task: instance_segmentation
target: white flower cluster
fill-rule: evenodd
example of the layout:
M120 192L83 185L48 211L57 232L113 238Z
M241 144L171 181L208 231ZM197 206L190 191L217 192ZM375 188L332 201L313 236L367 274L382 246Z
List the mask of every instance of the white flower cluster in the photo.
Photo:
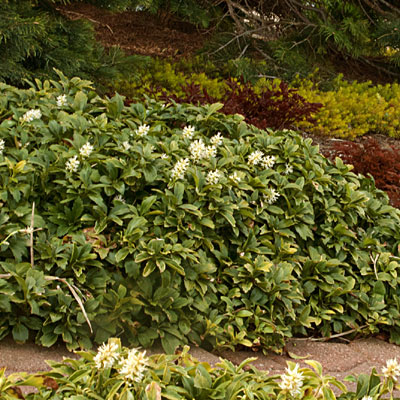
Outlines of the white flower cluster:
M150 126L145 124L144 124L140 126L139 126L137 130L136 129L136 134L141 137L146 136L148 133L150 129Z
M80 163L78 159L77 161L77 156L76 156L69 158L67 162L66 163L66 169L70 172L76 172L78 169Z
M95 365L98 369L107 368L111 368L117 360L119 356L118 351L119 347L116 343L110 342L109 343L105 343L101 346L100 346L96 355L94 358Z
M135 382L140 382L143 378L146 367L148 362L145 356L146 352L141 352L135 349L131 349L128 354L127 358L121 360L121 368L119 371L120 374L125 376L123 377L130 382L128 383Z
M136 349L130 349L126 358L121 358L118 344L114 342L108 342L107 344L103 344L99 349L94 359L95 365L98 369L116 368L119 374L122 375L129 385L133 382L140 382L143 378L148 362L148 360L145 356L146 352L141 352Z
M223 142L223 138L220 131L217 134L213 136L210 140L211 144L217 146L221 145Z
M67 96L64 94L59 96L56 99L56 103L58 107L62 107L68 105Z
M287 165L286 163L285 168L284 174L287 175L291 174L293 171L293 166L292 166L288 164Z
M30 122L36 119L40 119L42 115L40 109L32 109L28 111L20 118L21 122Z
M79 151L82 157L89 157L90 155L93 151L93 145L91 145L88 141L86 144L81 147Z
M400 375L400 366L398 363L396 357L395 359L391 359L387 360L386 365L387 366L382 368L382 372L385 377L389 379L390 378L394 380L395 381L397 381L397 379Z
M229 178L237 184L241 181L241 179L238 174L236 170L232 175L229 176Z
M195 132L195 127L188 125L190 126L186 126L183 128L182 135L185 138L192 138Z
M370 395L366 395L360 400L374 400L373 397L369 396Z
M286 373L281 376L281 380L282 380L279 384L280 388L289 392L292 397L296 397L300 395L304 377L302 372L299 372L299 364L296 364L294 368L292 369L288 367L285 371Z
M262 162L262 160L264 156L263 152L259 150L256 150L249 155L248 160L248 164L253 165L257 165Z
M263 168L268 169L273 167L275 163L276 159L276 157L274 156L264 156L261 161L261 166L262 164Z
M2 154L5 148L5 141L2 139L0 139L0 155Z
M189 147L189 150L191 154L191 158L193 159L194 163L203 159L208 159L214 157L216 157L217 153L217 147L214 145L210 146L206 146L203 141L202 138L191 143Z
M261 164L263 168L267 169L272 168L275 164L276 160L276 156L264 156L263 152L259 150L256 150L249 155L248 160L248 164L256 166L256 165Z
M209 171L206 177L206 180L207 184L212 185L213 185L217 184L223 175L222 174L219 170L214 170L216 171Z
M183 179L184 177L185 172L189 164L189 159L187 158L180 160L177 162L172 170L171 174L171 178L174 179Z
M267 204L271 205L271 204L275 203L280 196L280 195L274 188L270 188L268 194L264 195L264 198Z

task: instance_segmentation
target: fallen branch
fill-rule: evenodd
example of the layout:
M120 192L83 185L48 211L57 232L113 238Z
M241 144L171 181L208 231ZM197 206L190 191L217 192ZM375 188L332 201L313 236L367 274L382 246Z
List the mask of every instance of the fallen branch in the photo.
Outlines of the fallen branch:
M340 333L332 335L328 336L330 337L314 338L309 338L311 337L303 338L293 338L290 340L303 341L307 341L305 340L314 341L328 341L332 339L339 338L343 337L356 332L362 329L367 327L369 325L362 325L362 326Z
M107 27L112 34L114 35L114 33L111 27L107 24L105 24L101 22L91 18L84 14L76 12L63 9L59 8L56 8L56 10L62 13L74 15L80 18L83 18L88 20L94 23Z

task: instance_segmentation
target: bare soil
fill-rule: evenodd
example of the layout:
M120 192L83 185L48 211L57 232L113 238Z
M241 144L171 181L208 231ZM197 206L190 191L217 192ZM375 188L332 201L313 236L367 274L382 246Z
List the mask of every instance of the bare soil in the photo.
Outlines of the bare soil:
M204 45L205 41L209 35L207 31L198 29L192 24L176 19L169 15L158 14L154 15L144 12L138 12L128 11L120 13L114 13L107 10L98 8L90 4L74 3L66 6L61 6L57 9L70 19L87 19L94 24L97 38L105 48L118 46L130 55L135 54L163 57L182 57L192 55Z

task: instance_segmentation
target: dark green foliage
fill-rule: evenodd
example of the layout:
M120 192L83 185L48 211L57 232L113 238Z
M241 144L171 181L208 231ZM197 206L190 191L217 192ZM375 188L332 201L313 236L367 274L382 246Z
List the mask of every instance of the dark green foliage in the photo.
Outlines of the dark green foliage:
M215 36L214 43L209 52L213 57L234 58L239 59L245 55L264 59L268 63L264 73L286 79L290 79L297 74L304 76L311 72L316 65L331 73L343 72L350 78L360 78L363 72L369 73L368 78L394 79L400 76L399 62L400 10L398 1L370 0L324 0L312 2L304 0L288 0L276 2L265 0L251 3L240 0L233 2L227 0L221 2L227 11L225 15L231 23L231 29L221 23L221 29Z
M69 347L88 346L94 341L100 343L112 336L121 336L132 345L150 346L157 338L170 353L181 343L201 343L213 347L279 348L287 337L314 332L327 336L352 329L368 332L389 330L392 340L399 342L400 327L398 305L400 294L399 262L400 211L389 206L387 196L375 188L371 180L356 176L338 158L334 165L319 154L317 148L294 132L262 130L246 125L239 115L227 116L217 112L222 104L202 106L171 104L165 105L152 101L124 106L122 96L105 99L99 98L83 80L61 78L61 82L36 82L36 89L22 90L0 84L0 138L3 149L0 158L0 338L11 332L16 341L26 341L30 331L39 343L50 346L60 337ZM29 251L30 229L34 202L33 260ZM192 147L201 139L205 146L196 160ZM181 175L176 172L178 163L187 158L188 167ZM191 139L189 125L196 129ZM88 319L94 329L91 335Z
M0 3L0 53L2 57L0 65L0 81L21 85L24 79L29 79L56 76L52 68L58 68L68 75L74 75L99 80L112 77L120 70L132 63L132 59L126 58L118 48L110 49L109 54L95 41L94 30L91 24L82 20L72 21L68 20L59 14L55 6L40 0L37 5L30 0L12 0Z

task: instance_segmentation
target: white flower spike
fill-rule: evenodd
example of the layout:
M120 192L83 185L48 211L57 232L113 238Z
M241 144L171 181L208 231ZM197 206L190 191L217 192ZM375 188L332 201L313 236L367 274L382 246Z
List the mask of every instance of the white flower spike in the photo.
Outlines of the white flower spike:
M196 162L204 158L206 151L206 147L202 139L200 139L192 142L189 147L189 150L191 154L191 158L192 158L194 162Z
M264 196L266 202L270 205L276 202L280 195L274 188L270 188L269 191L269 193Z
M264 156L263 152L259 150L258 150L251 153L248 158L248 164L251 165L258 165L262 160Z
M108 368L112 367L119 356L118 349L118 344L110 342L106 344L106 343L99 347L98 351L94 359L95 364L98 369Z
M291 174L293 171L293 166L292 166L288 164L287 165L286 163L285 168L284 174L287 175Z
M182 135L185 138L189 138L189 139L193 137L195 132L195 127L188 125L190 126L186 126L183 128Z
M286 373L281 376L281 380L282 380L279 384L280 388L289 392L292 397L296 397L300 395L304 377L302 372L299 372L299 364L296 364L294 368L287 367L285 371Z
M141 352L136 349L131 349L128 354L126 359L121 360L121 368L118 372L125 377L123 378L128 381L128 384L132 384L132 382L140 382L144 376L144 372L147 368L148 360L145 356L146 352Z
M265 169L269 169L273 167L275 163L276 159L276 157L274 156L267 156L263 157L260 163Z
M92 145L88 142L80 148L80 152L81 156L85 158L90 156L90 155L93 151L93 145Z
M218 183L222 176L222 174L220 171L216 170L214 171L209 171L206 177L206 180L207 184L212 185L214 185Z
M56 100L57 105L58 107L62 107L68 105L67 97L64 93L63 95L58 96Z
M385 377L389 379L390 378L394 380L395 381L397 381L397 379L400 375L400 366L398 363L396 357L395 359L391 359L387 360L386 365L387 366L382 368L382 372Z
M223 138L220 131L217 134L212 137L211 137L210 141L212 145L217 146L221 145L223 142Z
M67 162L66 163L66 169L70 172L75 172L78 170L80 162L77 160L77 156L75 156L70 158L69 158Z
M21 122L30 122L36 119L40 119L42 115L40 109L32 109L28 111L20 118Z
M140 126L139 126L137 130L136 129L136 134L141 137L143 137L147 135L150 129L150 126L145 124Z
M175 179L183 179L184 177L185 172L189 164L189 159L187 158L180 160L177 162L172 170L171 174L171 178L174 180Z

